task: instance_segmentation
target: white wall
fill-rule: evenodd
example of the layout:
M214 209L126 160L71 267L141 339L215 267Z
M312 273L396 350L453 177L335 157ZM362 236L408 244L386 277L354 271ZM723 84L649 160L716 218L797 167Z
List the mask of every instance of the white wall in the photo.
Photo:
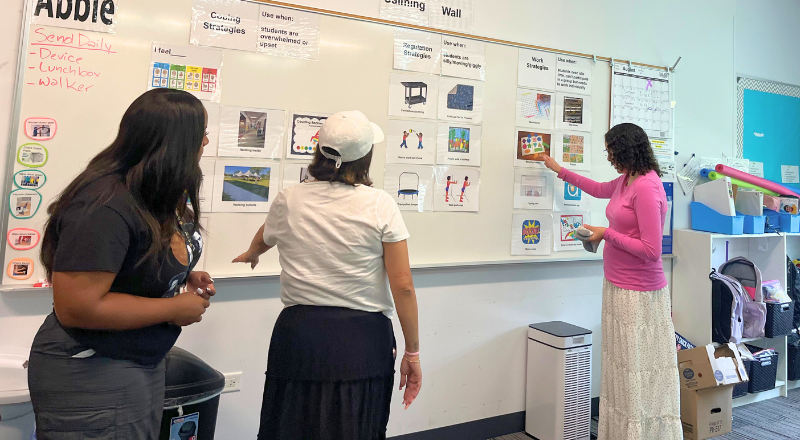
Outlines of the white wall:
M795 55L797 38L797 2L786 0L761 1L752 7L723 0L704 1L640 2L633 0L563 2L510 0L477 0L476 34L660 65L672 65L679 55L683 57L676 74L676 146L679 163L691 154L706 155L732 154L734 73L746 73L741 60L758 57L763 68L759 77L800 84L798 64L765 55L764 46L787 59ZM602 268L596 263L497 266L477 268L428 270L414 272L419 296L424 378L424 389L419 399L408 411L402 411L396 394L389 430L391 436L524 410L525 324L547 320L565 320L594 330L599 339ZM257 427L266 354L273 324L281 309L278 282L274 278L219 282L219 296L201 324L187 329L177 342L223 372L243 371L242 392L224 395L217 430L225 438L253 438ZM48 292L24 293L0 292L0 344L29 344L51 304ZM377 17L379 0L309 0L301 3L324 8L339 7L342 11ZM734 11L763 25L784 19L784 24L753 27L747 38L753 50L737 50L737 64L734 70ZM7 120L11 90L8 75L13 74L15 56L10 64L0 66L0 138L8 139ZM19 26L19 14L0 14L1 57L17 50L15 34L9 30ZM687 197L677 199L676 228L688 225ZM595 344L594 395L599 394L599 344ZM788 7L794 11L794 21L789 21Z
M797 49L800 44L800 0L771 0L767 2L752 0L736 0L735 73L739 76L775 81L800 86L800 57Z

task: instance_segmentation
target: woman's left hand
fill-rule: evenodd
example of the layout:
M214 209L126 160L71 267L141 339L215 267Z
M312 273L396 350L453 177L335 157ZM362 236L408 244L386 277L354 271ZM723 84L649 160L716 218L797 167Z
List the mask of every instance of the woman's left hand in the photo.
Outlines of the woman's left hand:
M187 281L187 291L190 293L195 293L209 300L211 296L215 295L216 291L214 284L214 281L208 273L203 271L194 271L189 274Z
M597 243L601 242L604 238L604 234L607 227L596 227L585 224L584 223L583 227L589 230L593 233L588 240L589 242L593 242Z

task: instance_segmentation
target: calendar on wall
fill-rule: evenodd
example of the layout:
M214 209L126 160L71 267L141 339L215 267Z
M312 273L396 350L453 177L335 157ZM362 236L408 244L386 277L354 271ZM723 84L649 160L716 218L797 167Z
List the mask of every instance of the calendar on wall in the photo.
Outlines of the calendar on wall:
M662 138L672 138L672 114L670 94L670 73L662 69L653 69L635 65L615 63L613 67L611 94L611 127L624 123L633 123L643 128L649 137Z

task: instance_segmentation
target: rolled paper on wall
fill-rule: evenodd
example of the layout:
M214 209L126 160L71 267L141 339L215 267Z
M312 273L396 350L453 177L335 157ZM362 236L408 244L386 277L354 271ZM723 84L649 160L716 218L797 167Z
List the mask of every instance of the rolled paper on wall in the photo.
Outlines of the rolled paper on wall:
M748 174L722 164L718 164L716 167L716 172L732 178L735 178L742 181L782 195L788 195L800 197L800 194L775 182Z
M740 188L744 188L757 190L762 192L767 195L774 196L779 196L780 194L763 188L759 186L748 183L735 178L730 178L732 184L736 185ZM707 176L711 180L717 180L724 177L729 177L716 172L717 171L710 171ZM706 169L702 170L706 172Z

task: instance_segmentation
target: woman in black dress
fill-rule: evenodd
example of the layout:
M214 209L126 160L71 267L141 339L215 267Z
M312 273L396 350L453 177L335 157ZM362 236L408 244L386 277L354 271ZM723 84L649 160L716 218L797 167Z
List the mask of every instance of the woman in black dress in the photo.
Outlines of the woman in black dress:
M183 91L155 89L138 97L123 115L116 140L90 162L86 169L75 178L48 209L49 217L42 242L41 259L53 284L54 308L37 333L30 353L29 384L39 440L119 439L146 440L158 438L163 405L165 375L164 358L185 326L199 321L216 289L207 273L192 271L203 248L198 228L198 192L202 177L198 162L207 143L205 133L207 117L200 100Z

